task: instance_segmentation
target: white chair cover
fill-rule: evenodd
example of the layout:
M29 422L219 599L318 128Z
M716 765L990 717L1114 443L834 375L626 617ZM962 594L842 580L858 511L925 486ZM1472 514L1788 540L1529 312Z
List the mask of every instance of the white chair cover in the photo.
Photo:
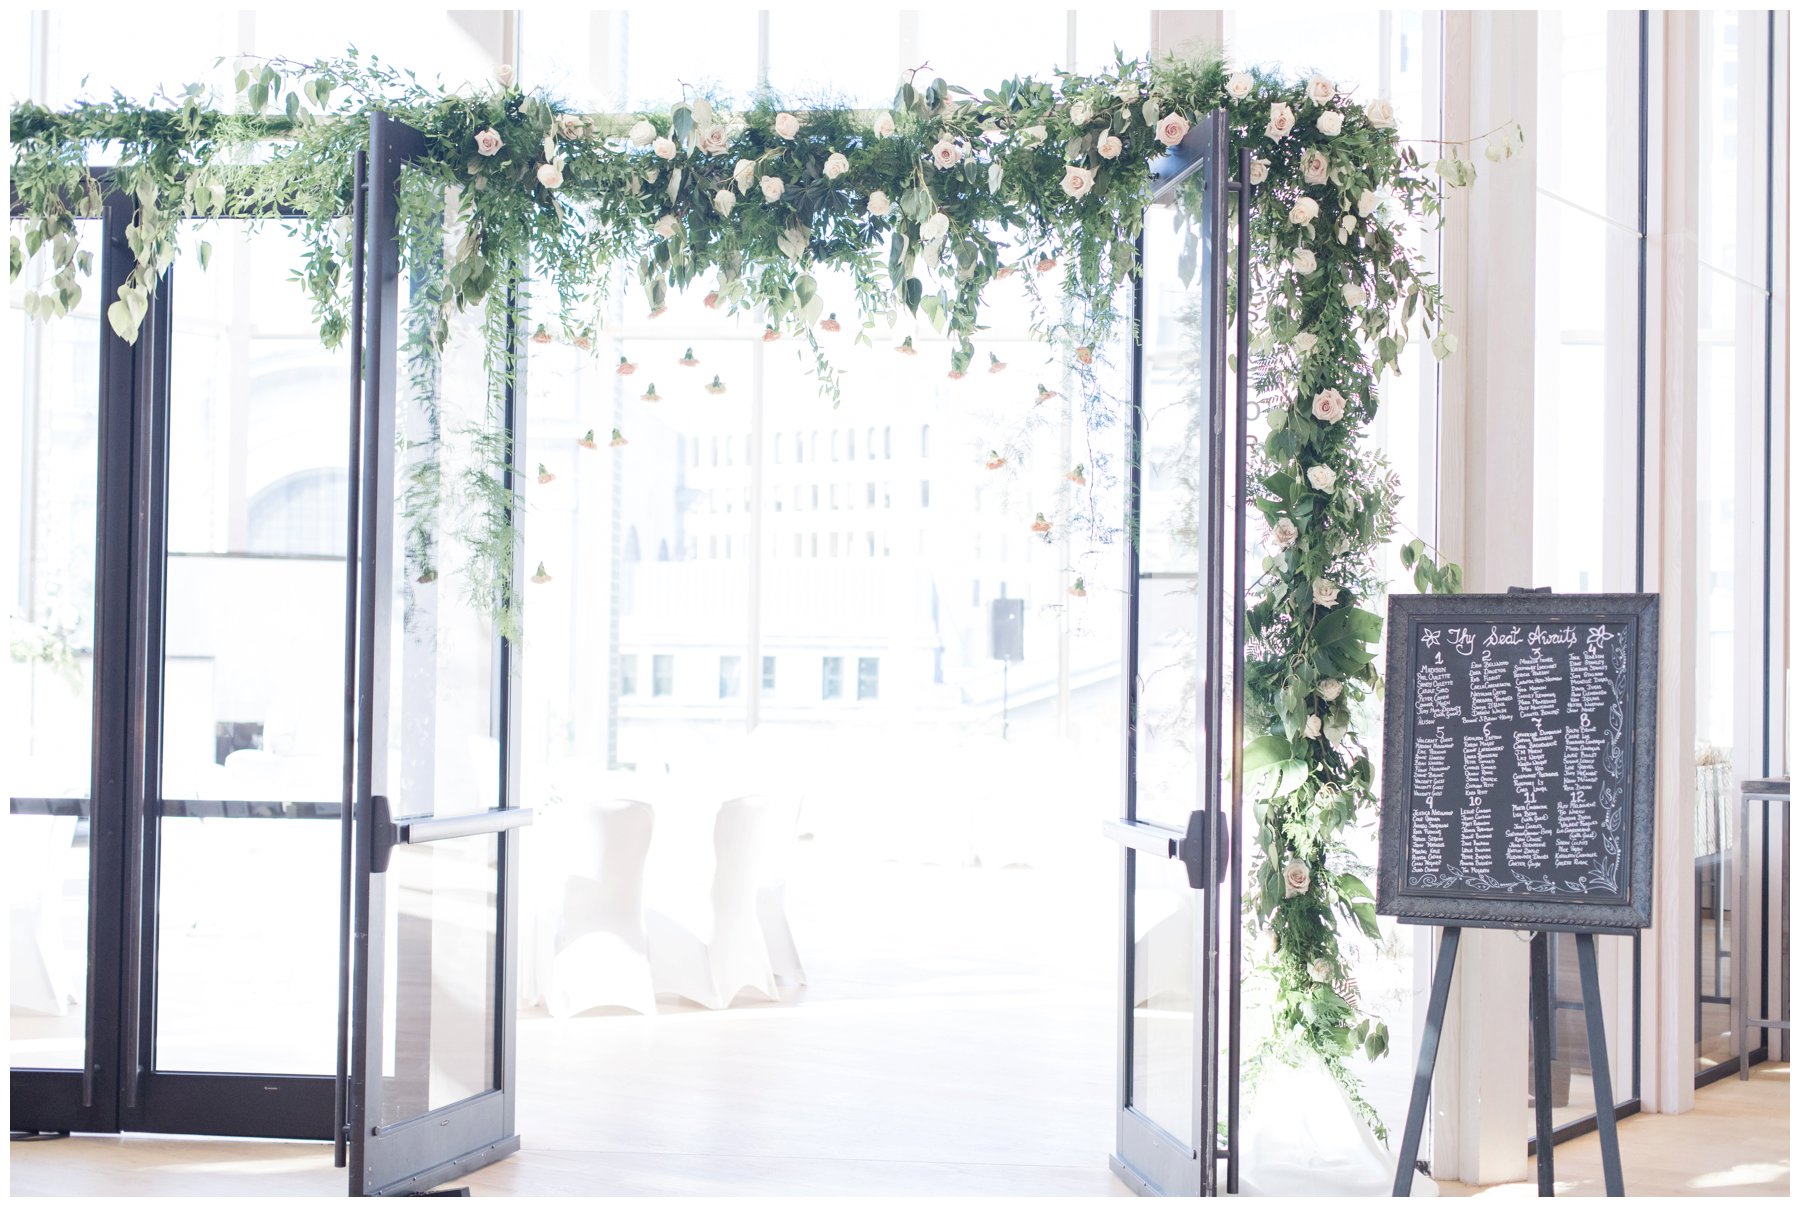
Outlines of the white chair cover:
M644 910L644 871L653 831L654 814L651 805L630 799L599 803L564 803L554 831L565 863L544 990L546 1008L553 1017L566 1017L601 1006L621 1006L647 1015L656 1012Z
M714 865L709 892L693 891L694 881L658 884L656 904L648 913L651 964L657 993L679 996L714 1010L728 1007L738 992L749 988L772 1000L779 1000L770 953L760 919L759 893L770 880L777 842L793 841L793 811L774 806L767 797L741 797L722 804L713 826Z

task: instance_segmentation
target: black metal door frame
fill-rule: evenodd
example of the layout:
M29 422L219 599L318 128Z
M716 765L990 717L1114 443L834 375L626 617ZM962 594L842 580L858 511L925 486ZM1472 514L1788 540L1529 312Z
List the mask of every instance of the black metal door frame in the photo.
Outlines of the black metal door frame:
M1105 829L1121 847L1120 996L1114 1170L1138 1194L1211 1196L1221 1191L1218 1162L1225 1162L1224 1191L1238 1190L1241 987L1241 890L1243 613L1245 520L1248 323L1238 322L1236 398L1228 403L1225 348L1230 315L1246 315L1249 153L1239 152L1232 181L1226 113L1209 113L1154 171L1153 205L1173 204L1185 180L1204 173L1199 228L1208 344L1205 488L1200 495L1203 564L1195 569L1200 588L1195 693L1200 757L1193 809L1184 831L1138 819L1136 792L1141 509L1144 384L1144 239L1138 239L1131 416L1127 431L1125 707L1126 753L1122 818ZM1134 1106L1135 901L1139 859L1168 858L1185 863L1189 887L1198 895L1195 947L1193 1135L1178 1137ZM1237 195L1236 306L1229 305L1228 233L1231 195ZM1229 947L1220 953L1221 919L1231 920Z

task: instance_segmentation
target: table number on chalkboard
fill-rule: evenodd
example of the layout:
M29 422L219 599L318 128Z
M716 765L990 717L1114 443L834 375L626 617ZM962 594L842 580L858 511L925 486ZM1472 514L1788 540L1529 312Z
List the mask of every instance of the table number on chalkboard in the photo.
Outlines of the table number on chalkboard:
M1625 931L1650 924L1658 606L1654 595L1524 595L1390 596L1382 838L1377 897L1380 912L1417 922L1533 929Z

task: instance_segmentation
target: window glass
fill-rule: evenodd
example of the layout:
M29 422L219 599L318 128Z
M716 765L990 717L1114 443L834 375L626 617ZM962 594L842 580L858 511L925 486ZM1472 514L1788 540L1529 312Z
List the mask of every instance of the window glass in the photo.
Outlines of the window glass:
M718 675L718 691L720 700L737 698L741 693L741 655L722 655L719 660Z
M900 11L869 8L858 14L855 37L846 37L840 22L814 11L788 10L769 13L769 82L779 96L799 106L827 102L865 108L891 107L901 74L899 42Z
M825 656L822 661L821 699L826 700L841 699L842 693L843 658L835 656Z
M858 658L857 700L874 700L878 698L879 690L879 658Z

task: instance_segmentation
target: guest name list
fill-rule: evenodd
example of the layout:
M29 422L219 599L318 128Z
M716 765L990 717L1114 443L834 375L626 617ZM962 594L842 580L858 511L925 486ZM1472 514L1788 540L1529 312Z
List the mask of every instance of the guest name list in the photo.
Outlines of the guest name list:
M1392 703L1409 709L1407 741L1407 889L1414 892L1621 900L1627 835L1625 807L1629 775L1626 728L1632 679L1629 626L1621 623L1415 623L1411 635L1414 676L1404 699Z

